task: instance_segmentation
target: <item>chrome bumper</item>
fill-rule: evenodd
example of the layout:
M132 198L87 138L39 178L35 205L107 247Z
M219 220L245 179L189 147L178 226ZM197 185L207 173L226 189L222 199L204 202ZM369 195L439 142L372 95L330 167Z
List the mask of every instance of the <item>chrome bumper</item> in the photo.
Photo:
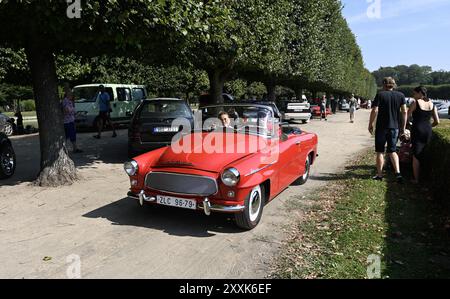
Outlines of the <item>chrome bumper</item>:
M198 204L197 209L204 211L205 215L209 216L212 212L233 213L242 212L246 207L241 205L232 206L228 206L212 204L207 197L202 202ZM127 193L128 198L139 201L140 205L143 206L145 202L155 202L157 198L153 197L146 196L143 190L137 195L131 192Z

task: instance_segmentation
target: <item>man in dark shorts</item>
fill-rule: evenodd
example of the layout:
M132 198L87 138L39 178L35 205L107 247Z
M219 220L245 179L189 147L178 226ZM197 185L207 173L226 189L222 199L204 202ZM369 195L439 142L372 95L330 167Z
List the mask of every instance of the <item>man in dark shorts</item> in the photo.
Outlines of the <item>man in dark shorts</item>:
M100 94L99 97L99 112L97 124L98 134L93 137L99 139L101 138L101 134L104 124L108 124L112 127L113 133L112 137L117 137L116 130L115 132L115 127L110 117L111 108L110 103L110 96L106 91L104 86L100 84L99 89Z
M397 152L397 145L399 134L403 134L406 128L407 118L407 112L405 94L395 91L396 83L392 77L388 77L383 80L383 91L378 93L372 105L372 109L369 126L369 131L372 135L374 131L373 123L377 117L375 139L377 158L377 176L374 177L375 180L383 180L384 153L387 152L390 158L394 168L398 182L401 183L403 180L400 169L399 158ZM401 118L401 126L399 124Z

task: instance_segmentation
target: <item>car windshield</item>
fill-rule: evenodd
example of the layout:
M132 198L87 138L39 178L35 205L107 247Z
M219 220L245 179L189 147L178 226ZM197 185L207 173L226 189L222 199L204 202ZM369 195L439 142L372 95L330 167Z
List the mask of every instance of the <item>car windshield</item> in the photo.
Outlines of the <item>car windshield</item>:
M274 136L275 120L272 109L261 105L216 105L201 108L203 129L208 130L216 130L226 128L233 129L237 133L257 135L259 136L268 137Z
M73 94L75 98L75 102L95 102L99 93L99 88L97 87L78 87L73 89Z
M156 100L152 101L148 101L144 102L143 106L140 113L140 118L153 118L151 119L160 118L180 118L178 117L191 118L192 116L191 111L185 102L180 100Z

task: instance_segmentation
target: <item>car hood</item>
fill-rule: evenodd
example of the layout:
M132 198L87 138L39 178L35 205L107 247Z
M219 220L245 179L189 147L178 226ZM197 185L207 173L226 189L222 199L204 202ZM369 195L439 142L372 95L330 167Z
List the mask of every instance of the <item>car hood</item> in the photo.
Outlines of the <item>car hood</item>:
M263 138L258 136L230 133L194 133L180 139L180 142L167 148L161 156L153 166L154 167L173 168L188 168L213 172L220 172L228 165L234 162L251 155L258 151L257 145L252 148L248 144L257 144L258 140L263 140ZM231 140L234 140L234 150L229 146L227 147ZM264 145L258 149L263 149ZM222 138L223 142L218 141ZM212 143L213 148L209 147Z

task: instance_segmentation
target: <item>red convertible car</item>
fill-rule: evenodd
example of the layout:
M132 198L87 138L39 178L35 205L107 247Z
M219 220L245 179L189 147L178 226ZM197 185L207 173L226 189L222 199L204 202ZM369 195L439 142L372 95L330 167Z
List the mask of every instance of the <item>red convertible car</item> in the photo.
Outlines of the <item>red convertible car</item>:
M264 206L293 183L304 184L309 179L310 169L317 156L318 137L314 134L303 132L298 128L286 126L279 122L270 106L250 104L224 104L204 107L196 115L196 129L183 128L181 134L172 145L136 157L131 161L125 163L124 168L130 179L131 186L128 197L138 201L142 205L150 203L202 211L208 216L212 212L233 213L237 226L249 230L257 226L262 216Z

